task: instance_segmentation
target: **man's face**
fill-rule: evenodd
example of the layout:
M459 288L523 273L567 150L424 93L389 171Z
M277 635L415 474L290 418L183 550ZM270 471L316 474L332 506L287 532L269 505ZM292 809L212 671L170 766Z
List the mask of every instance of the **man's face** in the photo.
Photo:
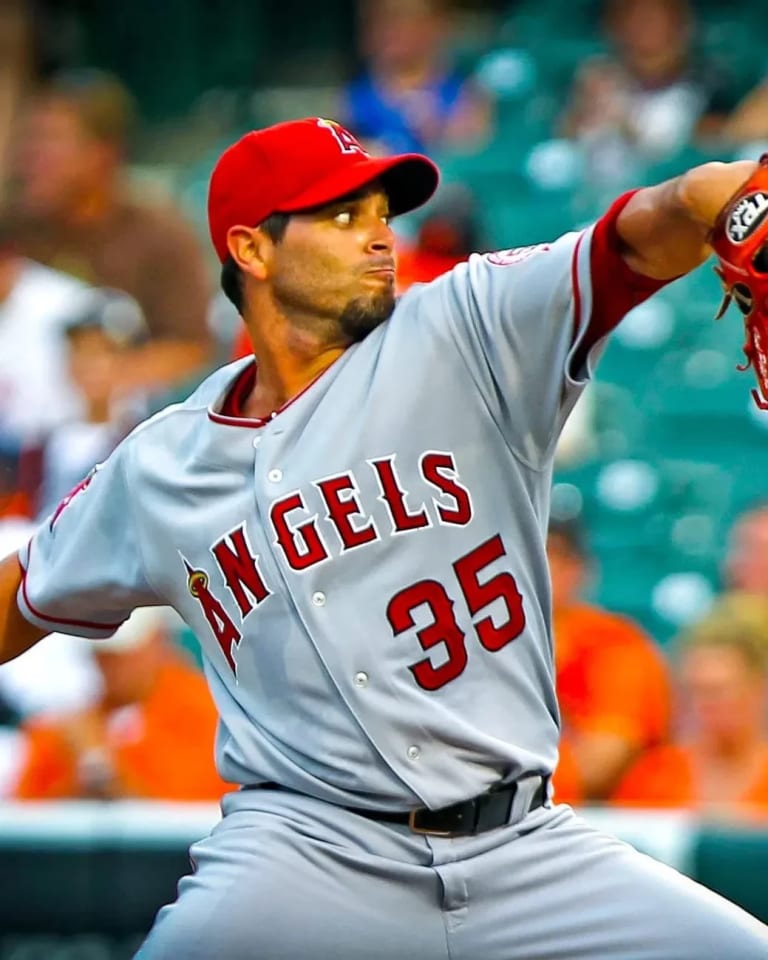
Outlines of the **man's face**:
M269 279L276 306L299 327L319 333L326 344L344 346L361 340L391 315L395 304L394 236L389 224L388 197L382 189L377 188L308 213L292 215L281 242L274 245L269 270Z
M71 332L68 338L70 375L86 400L92 403L104 403L110 399L114 391L114 383L119 371L120 363L126 360L107 335L101 329L84 329Z
M426 0L372 0L364 7L361 25L360 42L361 52L367 59L384 71L412 67L433 62L437 51L442 49L448 30L448 24L440 9L440 4Z
M614 19L614 35L631 65L636 58L657 57L672 55L686 48L689 34L687 19L684 9L676 0L630 0L630 2L622 4L621 11Z
M761 729L764 717L766 681L747 661L742 651L735 647L724 644L720 646L714 645L686 651L681 664L680 675L685 718L695 732L709 742L726 743Z
M62 99L49 98L36 101L22 120L15 157L14 170L21 202L30 213L41 216L54 215L66 211L82 197L99 173L104 146L89 136L82 124L74 107Z
M731 536L726 563L726 575L730 588L768 597L768 510L759 510L745 516L734 528Z

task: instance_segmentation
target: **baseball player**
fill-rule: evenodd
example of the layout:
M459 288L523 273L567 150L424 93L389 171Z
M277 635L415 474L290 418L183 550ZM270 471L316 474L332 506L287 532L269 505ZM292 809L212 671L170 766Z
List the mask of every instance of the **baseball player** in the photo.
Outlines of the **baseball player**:
M545 540L553 451L564 421L585 386L608 334L627 310L708 256L707 229L755 165L749 162L700 166L676 180L622 196L595 225L539 246L474 257L431 284L414 287L396 303L392 218L425 202L438 184L436 167L418 154L373 159L348 132L328 120L308 118L249 133L222 154L210 182L209 223L225 289L242 314L256 354L213 373L191 397L146 421L40 526L25 549L0 567L0 658L7 661L53 629L106 638L137 606L169 604L191 625L204 647L206 673L221 717L217 746L219 772L243 787L223 798L223 820L191 852L194 871L180 882L177 902L163 909L138 956L142 960L395 960L755 960L768 957L768 932L758 921L685 877L592 829L549 795L558 742Z

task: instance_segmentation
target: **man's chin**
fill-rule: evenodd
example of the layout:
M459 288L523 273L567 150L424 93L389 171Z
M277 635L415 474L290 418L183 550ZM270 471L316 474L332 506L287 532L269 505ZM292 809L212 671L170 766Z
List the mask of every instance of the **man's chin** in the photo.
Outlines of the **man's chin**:
M396 301L394 291L389 290L373 296L355 298L347 304L339 319L341 329L351 342L359 342L390 317L394 310Z

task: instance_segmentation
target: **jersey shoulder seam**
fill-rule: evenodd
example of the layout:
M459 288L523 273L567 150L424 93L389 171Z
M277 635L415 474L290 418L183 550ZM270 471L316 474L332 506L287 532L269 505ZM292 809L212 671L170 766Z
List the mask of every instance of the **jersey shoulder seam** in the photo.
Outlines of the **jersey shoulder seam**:
M181 403L172 404L156 413L152 416L137 425L125 439L126 444L133 443L140 436L151 431L153 427L176 415L207 413L209 405L207 402L191 407L188 400Z

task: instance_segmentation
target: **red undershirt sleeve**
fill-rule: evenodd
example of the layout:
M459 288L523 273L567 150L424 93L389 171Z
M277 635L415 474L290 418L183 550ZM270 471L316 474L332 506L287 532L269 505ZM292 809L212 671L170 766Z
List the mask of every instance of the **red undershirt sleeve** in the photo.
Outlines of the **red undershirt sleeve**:
M623 244L618 232L617 224L618 216L638 190L632 190L618 197L602 217L596 222L592 236L590 254L590 263L592 294L592 310L572 362L572 369L579 369L584 363L592 347L615 328L623 317L633 308L647 299L674 279L659 280L636 272L629 265L622 254Z

